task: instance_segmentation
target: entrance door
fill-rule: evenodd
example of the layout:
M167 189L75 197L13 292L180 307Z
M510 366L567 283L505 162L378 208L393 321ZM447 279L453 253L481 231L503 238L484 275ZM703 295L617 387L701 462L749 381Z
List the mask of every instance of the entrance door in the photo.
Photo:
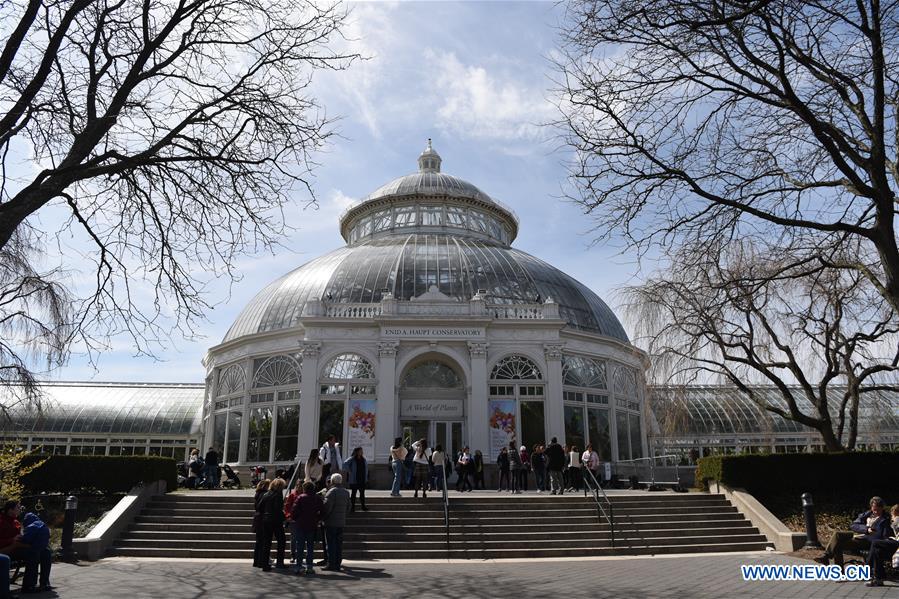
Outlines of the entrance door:
M452 464L447 482L455 482L455 462L459 453L463 447L462 427L463 423L460 421L434 421L434 444L441 444Z

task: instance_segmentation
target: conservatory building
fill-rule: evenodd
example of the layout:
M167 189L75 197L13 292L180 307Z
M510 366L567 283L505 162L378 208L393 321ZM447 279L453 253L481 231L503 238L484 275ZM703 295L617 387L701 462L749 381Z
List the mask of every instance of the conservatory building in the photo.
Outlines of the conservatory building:
M205 357L206 381L202 415L205 446L220 449L230 464L280 464L304 457L334 434L344 448L362 447L368 459L383 463L394 438L425 439L452 452L465 446L482 451L490 464L510 441L530 447L554 438L582 449L590 442L604 460L630 460L648 454L643 416L645 355L630 344L623 327L607 305L587 287L542 260L512 247L520 224L513 212L472 184L441 171L441 159L430 143L418 159L418 170L382 186L341 215L340 231L348 245L304 264L268 285L244 308L220 344L210 349Z

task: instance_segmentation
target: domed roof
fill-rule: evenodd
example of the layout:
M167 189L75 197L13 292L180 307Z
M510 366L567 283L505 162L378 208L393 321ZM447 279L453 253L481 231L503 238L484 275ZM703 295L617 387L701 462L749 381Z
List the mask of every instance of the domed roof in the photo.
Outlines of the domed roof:
M473 199L488 203L496 203L492 198L471 183L460 178L445 173L422 171L399 177L383 185L363 199L362 203L389 197L396 197L412 195L437 195Z
M480 290L486 290L488 303L505 304L533 304L552 298L559 306L560 316L573 328L596 333L627 342L628 338L622 326L610 308L592 291L571 277L543 261L517 249L464 235L408 233L376 238L336 250L309 262L268 285L243 310L225 336L224 343L245 335L296 327L307 302L315 300L331 303L376 303L381 301L383 290L389 291L397 300L407 300L425 293L433 284L445 295L467 302Z

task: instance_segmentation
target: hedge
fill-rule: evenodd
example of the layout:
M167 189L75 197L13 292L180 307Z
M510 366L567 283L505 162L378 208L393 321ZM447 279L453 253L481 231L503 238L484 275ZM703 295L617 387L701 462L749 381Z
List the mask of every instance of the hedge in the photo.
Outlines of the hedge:
M713 479L731 488L743 488L770 508L774 507L776 512L791 512L799 509L801 494L811 492L816 504L828 503L859 507L859 511L864 508L872 495L880 495L889 504L899 502L899 452L854 452L849 453L774 454L760 455L712 456L699 459L696 475L697 484L705 487L708 480Z
M118 492L127 491L137 484L165 480L169 490L177 488L177 470L175 460L171 458L144 456L91 456L53 455L41 466L24 477L23 482L27 490L32 493L51 492L67 493L79 489L93 489L103 492ZM43 459L39 456L33 456L34 460Z

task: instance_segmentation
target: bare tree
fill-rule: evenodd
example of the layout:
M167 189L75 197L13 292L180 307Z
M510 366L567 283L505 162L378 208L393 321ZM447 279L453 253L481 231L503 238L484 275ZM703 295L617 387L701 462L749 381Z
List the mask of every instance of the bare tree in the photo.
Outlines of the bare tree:
M767 253L759 255L749 243L738 243L724 247L684 250L662 274L626 291L629 318L636 323L638 339L646 342L653 360L654 379L681 384L711 377L731 383L766 410L820 432L827 451L854 449L857 440L859 408L866 394L886 390L899 392L899 325L890 304L867 284L863 276L851 271L828 271L814 276L785 274L783 264L792 262L789 256L770 258ZM778 389L780 401L772 401L761 384ZM704 260L713 253L715 260Z
M794 258L784 269L809 273L833 268L858 272L899 312L899 250L896 231L899 129L899 5L893 2L834 0L662 0L648 3L629 0L570 0L564 25L558 65L562 133L577 157L570 167L576 198L594 218L599 235L623 233L641 251L656 244L676 248L682 242L696 247L738 238L752 238Z
M1 371L12 373L0 381L31 381L36 357L60 364L76 339L96 349L111 335L126 333L134 340L135 352L152 353L155 343L176 330L189 335L208 306L203 284L211 277L231 275L235 256L271 247L283 232L283 210L296 190L314 202L309 177L313 155L333 133L333 123L309 92L313 71L345 69L356 56L337 51L346 14L339 5L299 0L143 0L7 0L0 3L6 38L0 38L0 248L3 264L0 283ZM64 249L70 237L93 245L87 255L95 270L88 283L78 279L73 260L42 270L36 251L57 240ZM46 211L50 223L64 213L63 224L45 231L35 218Z

